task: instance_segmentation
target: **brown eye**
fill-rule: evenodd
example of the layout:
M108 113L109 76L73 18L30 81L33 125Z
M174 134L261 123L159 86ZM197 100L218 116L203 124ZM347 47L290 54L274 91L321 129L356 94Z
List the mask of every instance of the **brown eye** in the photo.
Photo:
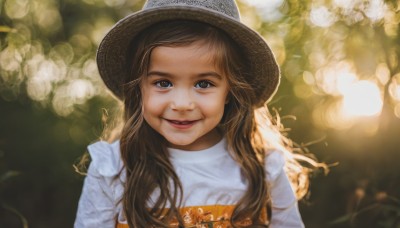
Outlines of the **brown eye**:
M208 88L212 86L213 86L209 81L203 80L205 81L200 81L196 83L195 87L198 88L199 88L203 89Z
M154 84L158 87L163 88L167 88L172 87L172 83L168 81L164 80L160 81L158 81Z

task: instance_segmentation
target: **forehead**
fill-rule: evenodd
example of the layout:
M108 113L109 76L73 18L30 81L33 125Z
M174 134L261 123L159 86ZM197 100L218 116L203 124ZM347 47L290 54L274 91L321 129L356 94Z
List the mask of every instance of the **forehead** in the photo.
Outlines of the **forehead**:
M222 79L224 74L217 66L214 61L215 57L214 52L210 50L208 45L193 43L194 44L182 46L161 46L154 48L151 54L147 75L157 75L182 76L191 76L196 77L200 75L211 75L209 74L218 75Z
M152 51L150 58L150 70L156 68L174 68L178 67L182 69L193 67L201 68L218 71L223 71L220 67L221 58L218 49L213 47L215 45L202 41L199 41L188 44L182 45L175 45L161 46L155 47Z

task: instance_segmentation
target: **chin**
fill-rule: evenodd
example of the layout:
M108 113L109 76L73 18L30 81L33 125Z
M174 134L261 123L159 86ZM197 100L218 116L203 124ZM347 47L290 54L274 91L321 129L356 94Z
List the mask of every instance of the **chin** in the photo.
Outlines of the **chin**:
M180 141L168 140L167 138L167 140L170 145L177 146L189 146L194 142L192 141L188 141L190 140L186 141L184 140Z

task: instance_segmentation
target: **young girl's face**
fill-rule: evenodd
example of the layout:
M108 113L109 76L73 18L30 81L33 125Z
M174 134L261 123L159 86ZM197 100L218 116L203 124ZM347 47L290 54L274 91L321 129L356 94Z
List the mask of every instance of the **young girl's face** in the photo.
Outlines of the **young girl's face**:
M219 133L216 128L220 122L224 113L224 107L227 101L228 89L227 79L220 69L217 69L213 60L214 51L209 49L209 45L199 41L185 46L176 46L172 47L162 46L154 48L150 57L150 62L148 72L141 84L142 92L144 118L148 124L168 141L170 147L186 150L200 150L208 148L217 143L222 137Z

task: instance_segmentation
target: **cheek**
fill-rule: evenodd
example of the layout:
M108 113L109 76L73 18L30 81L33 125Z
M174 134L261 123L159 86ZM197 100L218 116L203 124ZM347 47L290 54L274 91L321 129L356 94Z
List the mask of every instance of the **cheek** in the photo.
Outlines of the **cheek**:
M214 99L208 99L203 102L203 108L202 109L206 115L217 118L221 118L223 116L225 105L225 98L216 98Z
M146 116L148 114L160 114L162 111L165 105L165 103L161 97L154 94L148 93L143 93L143 107L142 107L144 115Z

